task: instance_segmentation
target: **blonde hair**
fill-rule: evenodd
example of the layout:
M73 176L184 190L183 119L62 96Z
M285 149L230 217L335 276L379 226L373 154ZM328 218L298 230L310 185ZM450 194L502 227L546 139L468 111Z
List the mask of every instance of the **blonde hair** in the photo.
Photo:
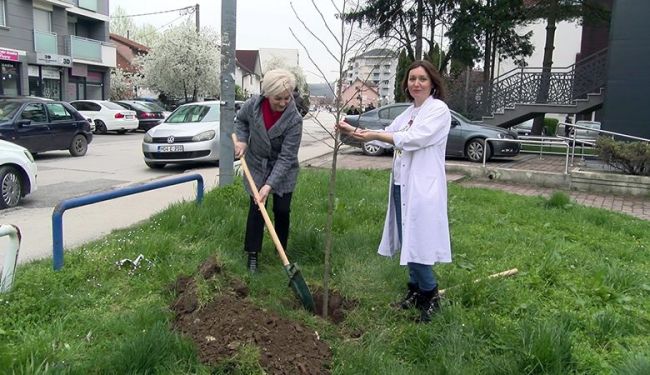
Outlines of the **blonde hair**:
M289 71L282 69L276 69L272 70L269 70L264 76L262 83L262 90L264 97L271 97L280 94L286 90L287 92L291 93L295 87L296 83L295 76Z

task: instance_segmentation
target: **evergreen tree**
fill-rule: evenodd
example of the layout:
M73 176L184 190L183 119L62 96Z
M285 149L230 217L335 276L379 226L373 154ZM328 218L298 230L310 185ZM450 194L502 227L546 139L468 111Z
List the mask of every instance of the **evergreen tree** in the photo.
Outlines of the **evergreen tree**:
M400 53L398 59L398 63L396 71L395 82L395 87L394 94L395 102L404 102L408 100L405 93L401 87L402 82L406 74L406 71L413 60L409 58L406 49L403 49Z

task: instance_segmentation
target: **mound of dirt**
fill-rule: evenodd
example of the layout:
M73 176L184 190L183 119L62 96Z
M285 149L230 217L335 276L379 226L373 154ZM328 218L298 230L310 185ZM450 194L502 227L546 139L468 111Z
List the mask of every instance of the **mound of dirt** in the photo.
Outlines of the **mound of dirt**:
M259 363L268 374L329 374L329 364L331 360L331 352L328 345L320 339L317 332L299 323L278 316L271 312L256 306L247 299L248 287L239 280L228 280L229 287L207 305L199 309L194 279L186 276L178 279L174 287L178 295L171 307L176 314L174 329L189 337L195 342L201 361L207 364L215 365L234 356L245 345L258 347L260 354ZM199 272L205 278L222 277L221 268L213 257L200 267Z

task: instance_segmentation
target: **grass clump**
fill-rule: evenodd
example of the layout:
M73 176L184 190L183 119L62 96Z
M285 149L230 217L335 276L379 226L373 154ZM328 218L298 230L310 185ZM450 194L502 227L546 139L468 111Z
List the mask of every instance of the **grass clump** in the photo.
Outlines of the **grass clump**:
M571 199L567 193L558 191L552 194L545 202L545 207L550 208L567 209L571 207L572 205Z
M246 272L242 245L248 201L240 183L208 192L202 205L191 203L177 204L137 226L115 232L102 239L66 253L66 267L60 272L52 272L50 259L19 266L13 292L0 296L0 370L10 374L112 374L145 373L158 374L261 373L258 347L243 344L235 355L213 367L198 362L195 346L169 328L174 317L168 307L175 296L170 289L179 275L192 276L207 258L217 256L224 272L245 282L250 289L249 297L256 305L312 327L331 347L334 354L331 370L335 374L523 374L618 374L649 373L650 289L648 285L650 222L570 203L566 196L557 198L526 197L482 189L449 185L449 212L454 262L434 267L442 288L448 289L441 313L427 327L414 323L415 311L396 311L389 306L403 294L408 272L394 260L376 255L386 210L388 173L384 171L338 171L331 286L347 298L359 301L340 326L333 325L296 308L271 240L265 240L259 274L252 276ZM292 208L292 226L287 254L290 260L299 264L306 280L315 288L321 283L328 171L302 171ZM226 283L195 278L201 308L227 287ZM119 268L114 263L123 258L135 259L141 253L147 259L139 269ZM520 274L509 278L486 279L487 275L517 267Z

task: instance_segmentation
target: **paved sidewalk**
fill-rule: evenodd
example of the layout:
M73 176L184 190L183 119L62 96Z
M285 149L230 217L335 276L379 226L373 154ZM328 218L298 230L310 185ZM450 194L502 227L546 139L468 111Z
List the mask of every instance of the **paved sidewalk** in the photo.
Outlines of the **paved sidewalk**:
M619 212L645 220L650 220L650 197L620 196L615 195L573 191L565 191L576 203L591 207L600 208ZM561 156L554 156L544 155L541 159L539 155L527 154L522 154L515 158L491 161L489 165L493 167L563 173L565 168L565 158ZM508 183L478 179L463 179L461 174L447 174L447 180L456 181L463 186L476 187L501 190L520 195L548 197L560 189L557 188L548 188L529 185ZM388 155L374 157L363 155L359 149L351 148L343 148L339 154L337 160L337 168L346 169L391 169L392 157ZM306 161L301 164L306 167L331 168L332 153ZM446 162L459 166L466 165L474 167L478 164L459 159L451 159ZM578 158L574 159L574 167L587 165L591 163ZM573 167L569 166L569 171Z

